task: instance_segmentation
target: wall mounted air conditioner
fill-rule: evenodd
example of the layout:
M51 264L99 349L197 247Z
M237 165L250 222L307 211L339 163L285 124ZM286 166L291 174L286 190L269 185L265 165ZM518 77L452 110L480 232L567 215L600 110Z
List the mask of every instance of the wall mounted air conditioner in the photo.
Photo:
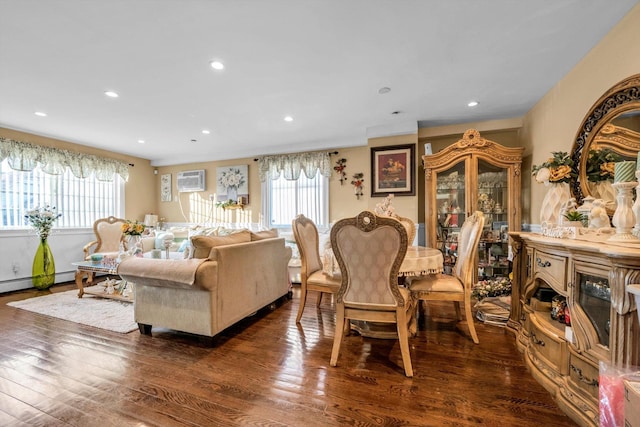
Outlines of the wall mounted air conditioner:
M190 171L178 172L177 177L177 184L178 192L190 192L205 191L205 170L196 170L194 171Z

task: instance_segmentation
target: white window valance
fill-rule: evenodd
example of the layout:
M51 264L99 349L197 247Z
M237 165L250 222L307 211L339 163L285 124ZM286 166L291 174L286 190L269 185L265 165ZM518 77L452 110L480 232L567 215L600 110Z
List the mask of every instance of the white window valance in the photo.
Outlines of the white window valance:
M0 162L7 159L9 165L13 170L26 171L31 171L39 166L44 173L55 175L63 174L68 167L76 178L85 178L93 174L101 181L112 181L115 174L120 175L127 182L129 175L129 165L120 161L62 149L42 146L0 137Z
M259 175L260 181L263 182L269 178L273 180L279 179L282 174L286 180L297 180L303 170L307 178L312 179L318 171L325 177L331 177L332 170L329 153L325 152L308 152L306 153L300 153L264 156L258 159Z

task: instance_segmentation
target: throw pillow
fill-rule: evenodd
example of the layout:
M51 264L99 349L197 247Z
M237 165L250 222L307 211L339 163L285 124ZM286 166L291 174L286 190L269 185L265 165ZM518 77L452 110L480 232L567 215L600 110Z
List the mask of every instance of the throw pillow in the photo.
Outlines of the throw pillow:
M190 239L194 248L193 258L208 258L212 248L214 247L238 243L251 242L251 233L247 230L243 230L243 231L226 236L194 236Z
M276 229L269 229L271 230L267 230L255 232L251 232L251 241L261 240L266 239L273 238L277 238L278 236L278 230Z

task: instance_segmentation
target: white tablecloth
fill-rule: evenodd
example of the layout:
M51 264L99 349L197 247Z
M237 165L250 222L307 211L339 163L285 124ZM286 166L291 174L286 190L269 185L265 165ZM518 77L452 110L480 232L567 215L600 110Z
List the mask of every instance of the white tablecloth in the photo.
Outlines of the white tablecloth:
M417 276L441 273L443 270L443 256L441 251L437 249L418 246L409 246L405 257L401 265L399 274L402 276ZM339 265L331 248L326 248L323 253L323 272L327 275L333 277L341 277Z

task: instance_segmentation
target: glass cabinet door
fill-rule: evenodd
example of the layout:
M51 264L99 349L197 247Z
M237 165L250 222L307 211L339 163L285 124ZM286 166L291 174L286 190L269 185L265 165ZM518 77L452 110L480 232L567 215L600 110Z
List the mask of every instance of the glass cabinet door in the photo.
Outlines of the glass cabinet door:
M510 271L510 265L508 260L509 202L509 194L507 169L495 166L479 158L478 165L476 205L475 209L483 212L485 217L485 224L479 245L478 272L478 279L483 280L499 277L507 277Z
M437 246L442 252L444 256L444 265L445 273L451 273L451 269L455 262L458 246L458 236L463 223L466 218L467 211L465 178L466 174L465 159L462 160L449 169L438 173L436 180L436 198L435 207L437 210Z
M597 337L598 343L604 347L609 347L610 329L611 291L608 280L605 278L589 274L579 273L576 292L575 302L585 313Z

